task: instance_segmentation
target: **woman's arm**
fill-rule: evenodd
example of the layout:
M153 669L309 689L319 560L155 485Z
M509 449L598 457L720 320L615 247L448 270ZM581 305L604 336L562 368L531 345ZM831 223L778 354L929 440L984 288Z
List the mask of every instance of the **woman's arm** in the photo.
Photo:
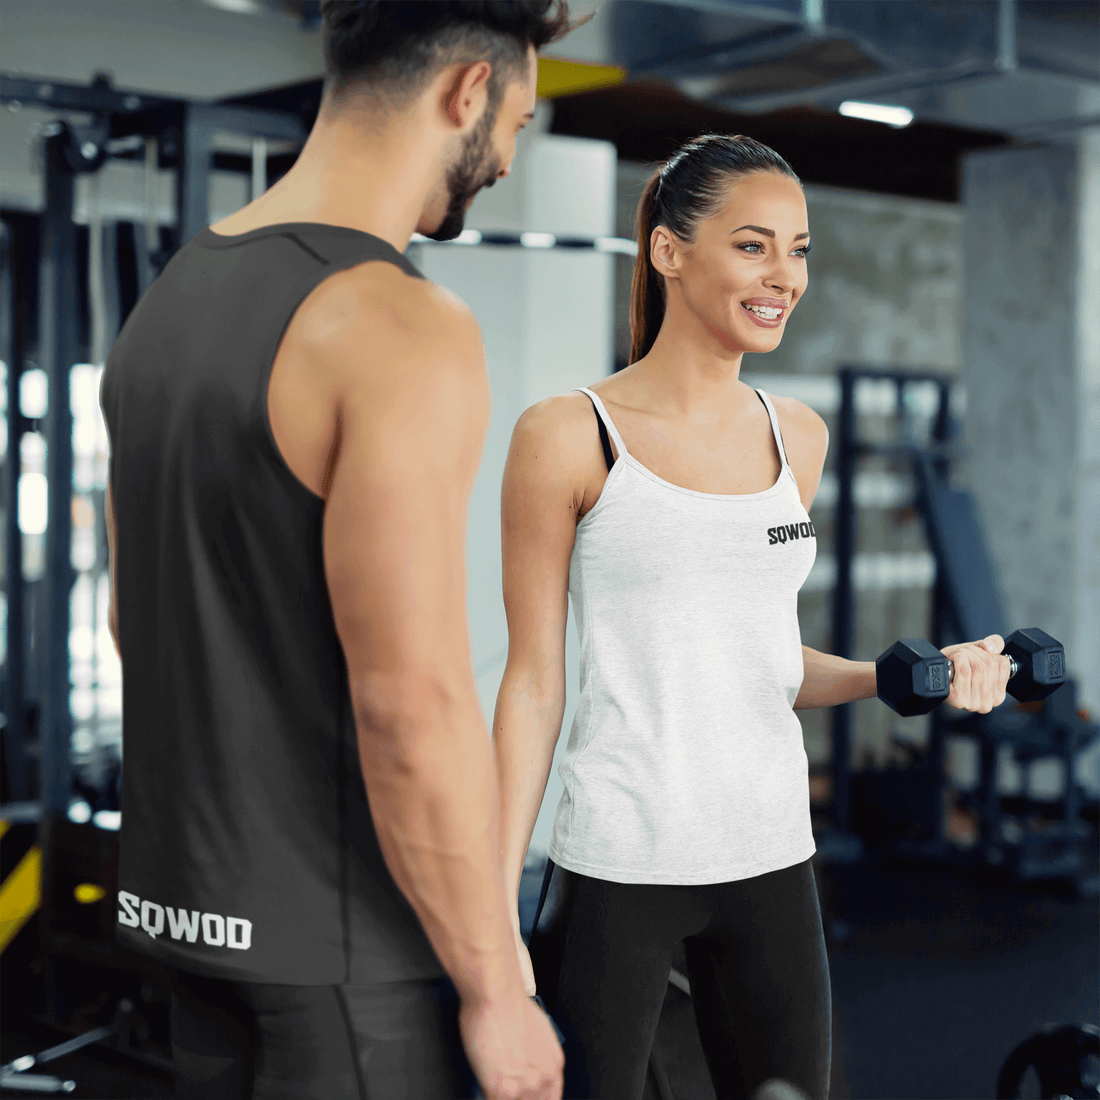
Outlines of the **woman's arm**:
M591 404L585 395L563 395L540 402L524 412L514 429L503 480L501 505L503 589L508 628L508 659L498 695L493 727L501 801L501 850L506 886L517 899L527 850L545 792L565 709L565 644L568 604L568 576L576 529L578 507L583 497L584 463L595 455L603 462ZM518 908L511 913L518 934Z
M940 650L954 663L955 673L945 704L961 710L985 714L1005 701L1010 664L1003 655L1004 639L999 635L991 635L981 641L953 644ZM804 678L794 705L795 710L831 706L877 697L876 666L874 662L854 662L803 646Z
M874 662L855 662L803 646L804 678L794 705L795 710L829 707L877 696L876 677L876 667Z
M954 661L955 675L946 704L960 709L984 714L1004 702L1010 663L1001 655L1005 641L997 634L984 639L945 647L942 652ZM854 662L803 646L804 679L793 709L824 707L877 697L876 671L874 662ZM803 507L809 512L820 481L828 445L828 430L822 418L806 405L793 399L772 397L783 436L788 461L799 487Z
M789 464L799 487L802 504L808 514L820 482L829 441L828 430L822 418L805 404L791 398L773 397L772 401L778 417ZM804 678L794 709L826 707L876 696L875 665L868 662L854 662L803 646Z

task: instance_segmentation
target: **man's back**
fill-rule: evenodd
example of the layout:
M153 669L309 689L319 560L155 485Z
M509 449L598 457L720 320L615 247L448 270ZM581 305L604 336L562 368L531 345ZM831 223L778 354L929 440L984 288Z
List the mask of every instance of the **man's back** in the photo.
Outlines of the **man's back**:
M175 258L129 320L104 371L103 406L111 437L119 637L124 666L124 776L119 940L193 972L243 980L309 984L433 977L444 973L426 937L386 867L374 830L360 766L346 665L330 602L323 553L324 498L298 478L279 449L302 439L284 429L277 443L269 415L269 381L285 331L306 297L340 269L388 267L398 279L419 279L419 273L390 244L368 234L330 225L277 225L232 238L205 231Z

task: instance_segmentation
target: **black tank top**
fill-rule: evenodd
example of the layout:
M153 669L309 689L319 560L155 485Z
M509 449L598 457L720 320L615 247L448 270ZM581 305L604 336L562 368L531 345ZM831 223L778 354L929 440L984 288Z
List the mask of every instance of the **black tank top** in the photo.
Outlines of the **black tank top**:
M104 369L102 403L111 443L110 475L116 522L117 599L123 670L123 770L117 941L198 974L234 980L292 984L399 981L445 974L418 920L383 862L361 772L345 662L334 624L322 559L323 502L290 473L274 441L266 411L273 356L302 299L333 273L369 261L392 262L413 278L422 274L388 242L367 233L319 224L285 224L227 238L205 229L175 256L129 317Z

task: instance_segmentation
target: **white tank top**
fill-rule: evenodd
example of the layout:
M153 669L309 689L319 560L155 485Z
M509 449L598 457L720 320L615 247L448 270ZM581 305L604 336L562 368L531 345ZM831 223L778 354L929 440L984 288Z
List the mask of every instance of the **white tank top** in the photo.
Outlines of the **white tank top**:
M785 454L774 408L762 391L782 465L777 482L761 492L739 495L711 494L676 486L657 476L629 454L597 394L585 387L619 452L598 501L577 525L568 585L580 638L580 698L559 772L564 784L548 853L557 865L586 875L622 883L704 884L744 879L800 863L815 853L809 813L808 766L800 724L792 708L804 676L796 597L816 557L816 537Z

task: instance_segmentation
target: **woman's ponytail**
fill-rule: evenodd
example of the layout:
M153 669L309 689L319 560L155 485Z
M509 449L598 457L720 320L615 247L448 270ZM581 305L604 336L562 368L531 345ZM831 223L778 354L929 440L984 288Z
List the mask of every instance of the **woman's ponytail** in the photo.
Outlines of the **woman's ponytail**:
M661 184L662 174L658 169L647 183L638 207L635 223L635 235L638 247L632 281L630 321L631 329L631 347L629 363L634 363L646 355L652 347L660 328L664 314L664 298L662 282L650 259L650 245L652 233L656 223L656 196Z

